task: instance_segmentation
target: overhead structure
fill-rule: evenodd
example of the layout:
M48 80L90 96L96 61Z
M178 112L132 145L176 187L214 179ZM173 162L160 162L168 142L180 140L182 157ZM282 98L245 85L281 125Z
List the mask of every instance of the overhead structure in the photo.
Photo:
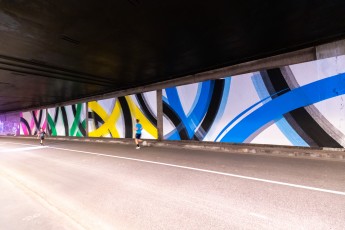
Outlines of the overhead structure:
M345 0L324 1L291 0L275 1L194 1L123 0L113 1L107 0L99 2L88 0L80 1L62 0L58 1L36 0L1 0L0 8L0 113L16 111L54 104L119 90L131 88L182 77L188 75L300 49L339 39L345 37Z

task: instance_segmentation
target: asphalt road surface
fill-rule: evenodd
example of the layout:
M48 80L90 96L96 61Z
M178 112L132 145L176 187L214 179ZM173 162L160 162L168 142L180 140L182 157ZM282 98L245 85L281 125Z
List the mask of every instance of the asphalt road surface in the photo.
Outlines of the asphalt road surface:
M114 229L168 229L185 230L221 229L345 229L345 162L323 160L237 154L173 148L144 147L137 151L133 145L47 140L46 146L40 146L38 140L30 139L0 138L0 230L63 230L86 229L93 230Z

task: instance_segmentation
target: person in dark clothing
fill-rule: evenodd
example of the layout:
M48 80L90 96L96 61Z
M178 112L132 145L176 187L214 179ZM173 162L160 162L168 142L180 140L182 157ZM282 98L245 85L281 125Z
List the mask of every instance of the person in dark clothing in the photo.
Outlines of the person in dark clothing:
M39 133L38 131L38 136L40 139L40 145L43 145L43 142L45 138L45 134L46 134L43 129L44 128L40 128Z

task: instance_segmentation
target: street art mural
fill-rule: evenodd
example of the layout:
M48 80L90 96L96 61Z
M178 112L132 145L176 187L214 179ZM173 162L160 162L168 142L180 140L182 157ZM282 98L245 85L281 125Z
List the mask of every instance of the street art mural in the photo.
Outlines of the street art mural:
M267 144L297 146L326 147L345 147L345 109L344 105L345 81L345 56L331 58L277 68L235 76L228 76L222 79L213 80L187 85L163 89L164 139L169 140L190 140L241 143Z
M13 136L19 135L20 133L20 115L19 113L15 113L13 114L6 114L0 115L0 135Z
M133 138L135 131L135 119L139 119L143 127L142 138L149 139L157 139L157 106L156 91L155 91L115 98L106 99L104 100L92 101L88 103L88 114L89 120L88 125L89 132L87 136L92 137L129 138Z
M40 109L42 110L37 110L26 112L22 112L20 115L20 135L28 136L31 135L36 135L39 129L43 128L45 131L47 126L46 113L46 109Z
M48 116L48 131L49 135L54 136L65 136L82 137L86 136L86 113L85 102L77 104L59 107L53 108L49 108L47 118Z
M335 57L234 76L224 76L224 78L163 89L163 132L165 140L190 140L233 143L247 143L315 147L345 147L345 108L344 104L345 82L345 56ZM20 113L20 124L18 129L15 120L10 121L0 117L0 136L10 132L13 136L19 129L21 135L35 135L40 127L47 129L51 136L65 136L121 138L133 138L136 118L140 119L144 129L142 137L146 139L157 139L157 95L155 91L126 96L88 102L88 112L85 103L48 109L47 118L45 109ZM86 130L86 124L88 120L88 134Z

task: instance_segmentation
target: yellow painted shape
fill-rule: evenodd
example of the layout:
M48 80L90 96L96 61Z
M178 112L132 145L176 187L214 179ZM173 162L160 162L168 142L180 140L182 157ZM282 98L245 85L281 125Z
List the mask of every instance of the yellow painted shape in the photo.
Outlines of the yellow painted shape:
M142 124L144 130L146 131L155 138L157 139L158 137L158 133L157 129L147 118L133 101L130 97L131 96L127 96L125 97L128 103L131 113L133 121L133 128L135 128L135 119L139 119L141 124Z
M89 132L89 136L92 137L101 137L109 133L109 130L113 138L119 138L120 136L115 126L118 119L120 117L121 111L118 101L115 102L115 106L113 110L110 115L108 115L101 105L97 102L93 101L88 103L88 107L99 115L105 123L100 127L97 129L93 131Z

